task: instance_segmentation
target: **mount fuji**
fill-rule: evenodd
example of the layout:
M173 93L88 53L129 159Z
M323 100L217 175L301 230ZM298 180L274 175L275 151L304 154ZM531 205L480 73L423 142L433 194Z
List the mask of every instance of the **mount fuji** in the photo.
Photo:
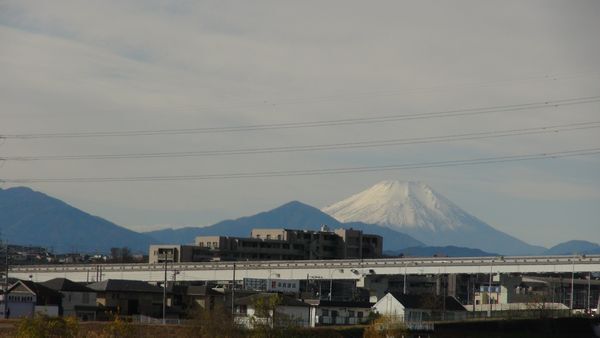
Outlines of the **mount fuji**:
M321 210L341 222L362 222L370 224L375 224L405 233L429 245L439 246L452 245L479 249L490 252L495 252L508 255L524 255L539 254L543 252L545 248L528 244L516 238L496 229L468 213L424 183L417 182L383 181L365 190L339 202L326 207Z

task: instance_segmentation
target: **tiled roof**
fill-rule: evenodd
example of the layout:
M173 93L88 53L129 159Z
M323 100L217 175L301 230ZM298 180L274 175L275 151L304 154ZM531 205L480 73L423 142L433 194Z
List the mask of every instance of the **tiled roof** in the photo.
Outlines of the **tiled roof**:
M42 283L45 286L57 291L78 292L94 292L93 290L87 287L82 284L75 282L65 278L55 278Z
M412 309L440 310L444 303L445 298L445 309L448 311L466 311L465 307L455 298L450 296L445 297L430 295L421 295L407 294L391 293L404 307Z
M285 306L308 307L310 305L294 298L289 296L284 296L274 293L261 293L234 300L236 305L252 305L256 303L260 299L268 299L269 297L278 296L280 297L280 303L277 305Z
M350 301L335 301L321 300L318 304L319 307L336 307L357 308L371 308L375 303L366 302Z
M161 287L154 285L142 281L132 280L128 280L111 279L103 281L94 283L88 285L89 288L95 291L127 292L157 293L161 293L164 291Z

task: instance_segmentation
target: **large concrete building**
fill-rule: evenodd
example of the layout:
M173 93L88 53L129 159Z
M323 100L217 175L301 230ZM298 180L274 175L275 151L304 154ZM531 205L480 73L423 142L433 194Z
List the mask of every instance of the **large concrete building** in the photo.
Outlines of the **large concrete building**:
M194 246L172 245L151 245L149 252L149 263L162 263L165 258L170 261L183 262L218 260L292 260L378 258L382 256L383 240L381 236L368 234L363 234L361 230L345 229L338 229L331 231L324 225L320 231L284 229L253 229L249 238L222 236L202 236L196 237Z
M151 245L149 249L149 263L153 264L158 263L162 263L166 260L169 262L189 262L210 260L210 252L204 248L193 245Z

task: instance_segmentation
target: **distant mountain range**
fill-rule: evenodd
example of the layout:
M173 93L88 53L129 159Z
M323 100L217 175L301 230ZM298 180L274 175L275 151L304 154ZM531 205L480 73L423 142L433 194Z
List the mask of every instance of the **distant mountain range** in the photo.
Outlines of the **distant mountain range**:
M14 244L45 246L59 253L79 251L88 253L101 252L106 253L113 247L129 247L135 252L147 252L149 244L157 243L180 244L193 243L195 237L200 235L249 236L252 228L282 228L316 230L322 225L327 225L331 228L353 228L384 237L384 250L393 255L424 256L442 255L455 256L475 256L527 254L600 254L600 244L583 241L569 241L548 249L530 245L497 230L463 211L427 186L419 183L383 182L362 193L324 209L328 214L312 206L295 201L287 203L272 210L233 220L226 220L207 227L191 227L176 229L168 229L139 233L125 228L99 217L91 215L57 199L24 187L0 189L0 238ZM368 222L380 222L375 225Z
M436 256L459 257L478 257L499 256L499 254L486 252L478 249L474 249L454 246L435 247L425 246L420 246L418 247L413 247L392 251L385 251L384 254L391 256L398 256L402 255L406 257L429 257Z
M196 236L207 235L218 235L244 237L248 237L253 228L284 228L295 229L318 230L321 225L326 225L331 228L352 228L368 233L384 236L384 248L392 250L415 246L425 245L410 236L391 229L369 224L358 222L342 223L314 207L297 201L293 201L269 211L259 213L255 215L236 219L223 221L207 227L190 227L178 229L169 229L153 231L144 233L163 243L192 243Z
M543 253L546 249L540 246L531 245L496 229L468 213L446 198L425 184L417 182L384 181L323 209L327 213L341 222L363 222L377 225L405 233L431 246L445 246L452 245L477 249L509 255L530 255Z
M545 255L563 255L586 254L600 254L600 246L599 244L581 240L573 240L571 241L563 242L551 248L544 252Z
M7 189L0 189L0 237L11 244L32 245L42 246L53 250L58 253L73 252L77 251L89 253L102 252L109 252L111 247L128 247L135 252L148 252L148 246L155 241L149 236L135 232L117 225L99 217L88 214L48 195L23 187L18 187Z

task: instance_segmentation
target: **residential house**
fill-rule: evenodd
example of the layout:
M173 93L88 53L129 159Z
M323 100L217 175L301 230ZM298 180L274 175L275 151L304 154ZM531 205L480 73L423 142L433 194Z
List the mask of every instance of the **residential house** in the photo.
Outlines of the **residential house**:
M372 307L373 311L379 314L389 316L396 320L408 323L417 323L436 320L462 320L466 319L467 311L463 305L455 298L450 296L444 297L429 294L421 295L388 293L383 297Z
M44 314L50 316L58 316L61 302L61 294L41 284L30 281L20 280L10 286L6 294L2 294L0 306L0 316L5 317L4 310L5 306L4 302L7 301L6 308L6 317L11 318L32 317L36 314Z
M203 309L213 310L216 307L225 306L226 296L223 290L219 290L215 289L215 285L209 285L191 285L187 286L185 294L185 298L184 303L188 305L188 307L193 307L197 306Z
M74 316L83 321L92 320L96 320L96 314L99 308L96 304L96 292L80 283L77 283L65 278L57 278L41 283L41 284L62 294L61 308L59 310L60 315L67 316Z
M372 307L374 303L367 302L347 301L335 301L321 300L313 303L316 308L316 325L352 325L361 324L365 322L371 312Z
M96 299L98 304L117 312L122 315L132 315L139 314L154 317L160 317L162 313L163 292L163 288L158 286L141 281L133 280L127 280L110 279L99 282L93 283L87 286L97 293Z
M289 325L309 327L313 323L311 319L314 315L309 304L290 296L273 293L259 293L253 295L235 299L234 303L235 307L235 322L240 325L251 328L258 324L262 324L272 326L285 326Z

